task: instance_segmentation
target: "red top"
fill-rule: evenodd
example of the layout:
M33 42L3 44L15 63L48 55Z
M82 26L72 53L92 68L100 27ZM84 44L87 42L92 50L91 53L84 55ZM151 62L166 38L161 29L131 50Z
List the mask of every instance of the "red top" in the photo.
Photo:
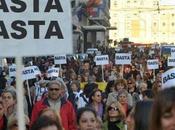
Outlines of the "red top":
M3 116L1 117L0 118L0 130L3 130L4 124L4 120Z

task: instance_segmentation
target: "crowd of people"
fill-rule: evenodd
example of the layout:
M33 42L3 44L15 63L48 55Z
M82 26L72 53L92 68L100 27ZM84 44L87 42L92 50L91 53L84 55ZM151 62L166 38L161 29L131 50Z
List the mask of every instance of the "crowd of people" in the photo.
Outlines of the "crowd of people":
M26 130L175 130L175 88L173 87L162 89L161 85L162 81L161 76L162 72L167 70L166 59L161 57L159 52L155 47L155 52L153 55L149 55L149 48L147 48L143 51L139 51L137 47L127 50L132 52L132 61L131 65L126 65L122 68L120 65L115 65L114 57L115 51L114 52L109 49L100 48L103 54L108 54L110 58L109 64L104 66L104 80L102 77L102 70L101 66L96 66L93 59L95 55L90 55L81 60L73 56L67 58L67 64L60 66L60 72L58 77L47 77L47 72L48 68L55 67L53 58L52 56L42 57L33 57L24 59L24 66L37 65L42 75L37 75L36 78L24 81L22 89L24 90L24 110L25 118L24 116ZM10 58L8 60L8 65L2 68L0 78L0 130L18 130L18 121L16 89L16 77L9 77L8 72L8 66L10 65L14 63L14 59ZM160 68L154 71L146 69L146 60L151 57L154 58L159 58L160 62ZM106 82L107 84L105 90L101 90L97 82ZM80 84L83 82L86 83L83 89Z

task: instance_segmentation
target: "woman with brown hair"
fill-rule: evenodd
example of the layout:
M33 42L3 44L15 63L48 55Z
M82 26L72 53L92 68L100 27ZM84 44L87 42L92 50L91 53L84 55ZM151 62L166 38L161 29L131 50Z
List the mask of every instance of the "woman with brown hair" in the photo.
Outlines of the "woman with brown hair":
M150 121L150 130L175 130L175 87L170 87L172 88L167 88L163 90L159 91L159 92L156 97L153 103L153 106Z
M103 119L104 109L105 108L103 103L102 102L102 94L101 90L97 89L91 92L93 93L90 94L88 107L90 107L94 109L96 111L97 115L98 116L102 119Z
M123 89L127 90L127 83L125 79L117 79L114 84L114 91L110 93L109 94L107 100L106 105L109 105L111 102L116 101L117 101L118 94L118 90L119 91ZM129 105L130 105L134 104L132 102L132 98L130 94L129 93L127 99L128 97L128 101Z

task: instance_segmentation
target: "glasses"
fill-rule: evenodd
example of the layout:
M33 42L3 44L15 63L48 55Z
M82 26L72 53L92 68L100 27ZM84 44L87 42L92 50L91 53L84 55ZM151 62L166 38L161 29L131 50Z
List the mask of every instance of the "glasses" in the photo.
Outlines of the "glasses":
M97 97L101 97L103 95L96 95Z
M13 97L9 96L2 96L3 99L11 99Z
M57 88L49 88L49 91L55 91L53 90L58 91L61 89Z
M114 107L110 106L107 110L109 111L113 110L114 111L118 111L120 110L116 107Z

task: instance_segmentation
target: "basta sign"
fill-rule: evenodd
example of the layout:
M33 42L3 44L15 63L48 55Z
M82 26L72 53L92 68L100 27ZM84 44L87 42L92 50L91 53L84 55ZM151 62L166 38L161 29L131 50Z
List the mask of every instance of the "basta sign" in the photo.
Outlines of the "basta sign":
M31 56L48 55L52 55L56 53L72 53L72 30L71 13L70 0L7 0L0 0L0 13L1 17L0 24L0 52L0 56Z

